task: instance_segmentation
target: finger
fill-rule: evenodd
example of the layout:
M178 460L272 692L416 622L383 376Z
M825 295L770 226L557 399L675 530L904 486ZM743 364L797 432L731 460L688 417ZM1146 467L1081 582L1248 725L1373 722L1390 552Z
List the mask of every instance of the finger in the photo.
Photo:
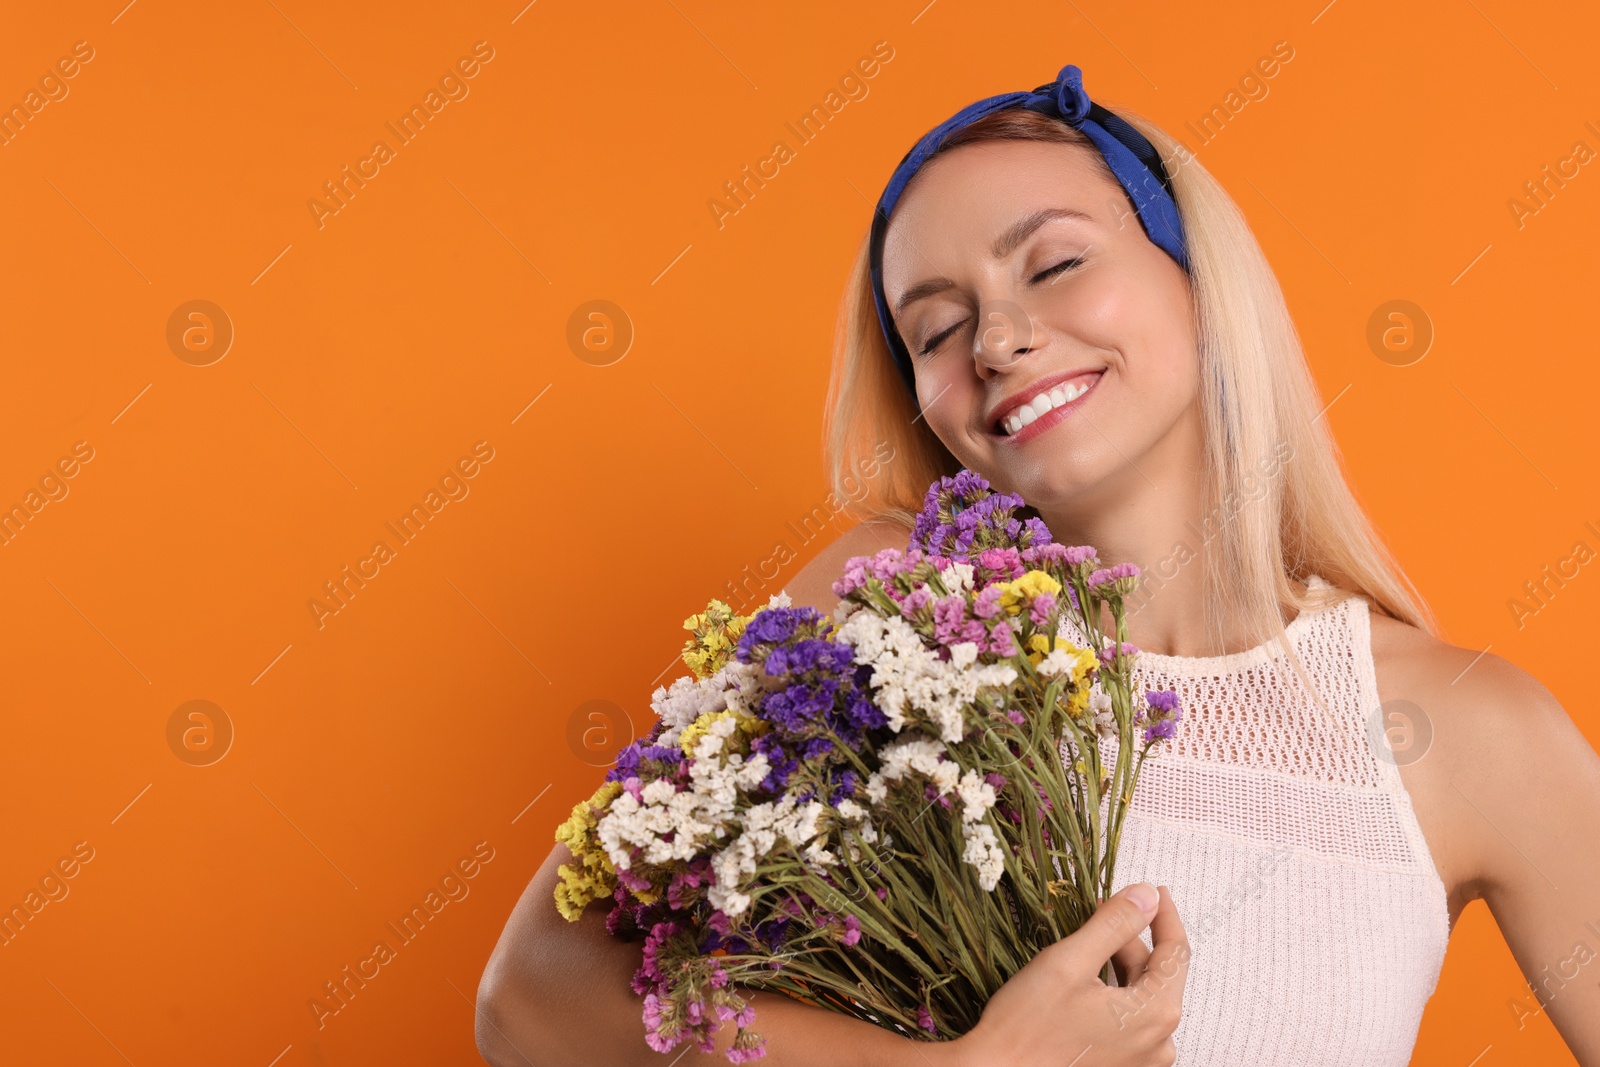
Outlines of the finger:
M1105 962L1131 941L1137 941L1139 933L1149 924L1160 898L1148 883L1137 883L1121 890L1103 902L1083 925L1054 946L1064 956L1069 969L1085 976L1097 976ZM1150 902L1150 910L1146 911L1139 902L1141 895Z
M1140 936L1136 936L1113 954L1112 959L1117 970L1118 984L1125 987L1138 978L1145 970L1150 954L1150 949L1146 948Z
M1132 983L1142 987L1151 994L1169 996L1180 1002L1191 955L1190 944L1169 889L1164 886L1159 888L1160 900L1157 911L1151 922L1153 947L1145 963L1144 972Z

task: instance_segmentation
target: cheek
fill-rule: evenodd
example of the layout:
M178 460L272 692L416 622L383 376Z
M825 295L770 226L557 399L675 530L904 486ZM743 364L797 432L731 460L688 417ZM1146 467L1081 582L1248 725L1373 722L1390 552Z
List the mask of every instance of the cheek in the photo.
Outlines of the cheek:
M1140 399L1161 410L1180 407L1192 400L1199 387L1199 367L1186 284L1166 277L1142 275L1137 278L1115 278L1084 296L1087 306L1082 309L1087 329L1092 330L1098 342L1114 352L1121 375Z
M985 399L970 363L942 354L917 371L917 391L924 421L950 452L965 463L969 458L968 441L975 411L981 411Z

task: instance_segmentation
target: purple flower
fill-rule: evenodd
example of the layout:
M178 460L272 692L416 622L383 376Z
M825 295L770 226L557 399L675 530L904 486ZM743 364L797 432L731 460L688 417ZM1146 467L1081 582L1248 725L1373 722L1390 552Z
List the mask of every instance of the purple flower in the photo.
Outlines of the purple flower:
M635 741L619 751L614 765L604 777L604 781L626 782L629 778L640 778L641 764L648 773L648 779L666 776L669 769L684 759L684 755L680 748L658 746L639 741Z
M846 769L840 774L834 789L829 796L829 806L837 807L841 800L855 795L858 783L858 776L854 770Z
M1150 690L1145 693L1149 713L1136 716L1136 721L1144 722L1143 739L1146 744L1175 736L1177 721L1181 719L1182 712L1177 694L1171 691Z
M914 521L911 545L930 554L941 554L968 560L987 549L998 548L1024 549L1032 544L1049 542L1050 536L1047 528L1039 518L1018 519L1013 513L1026 505L1019 495L994 493L987 481L971 470L964 469L953 477L942 478L928 488L923 507Z
M919 1005L917 1012L917 1020L920 1027L931 1034L936 1034L937 1030L933 1020L931 1014L925 1005Z
M1151 708L1174 713L1173 718L1181 717L1181 711L1177 694L1172 691L1163 691L1154 690L1146 692L1146 699Z
M1147 744L1163 739L1170 739L1175 735L1176 723L1172 720L1161 720L1153 722L1143 730L1143 741Z

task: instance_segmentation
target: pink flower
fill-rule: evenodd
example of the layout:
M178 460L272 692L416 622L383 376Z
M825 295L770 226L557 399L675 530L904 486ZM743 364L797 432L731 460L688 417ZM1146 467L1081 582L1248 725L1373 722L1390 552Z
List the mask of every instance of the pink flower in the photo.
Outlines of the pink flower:
M1035 597L1029 608L1030 621L1036 626L1042 627L1048 624L1056 608L1056 599L1054 593L1044 592Z
M1018 650L1009 622L1001 622L994 629L990 635L990 640L986 651L1002 656L1012 656L1018 654Z
M1140 568L1134 563L1120 563L1108 568L1101 568L1088 575L1087 584L1093 587L1108 585L1121 579L1136 578L1140 573Z

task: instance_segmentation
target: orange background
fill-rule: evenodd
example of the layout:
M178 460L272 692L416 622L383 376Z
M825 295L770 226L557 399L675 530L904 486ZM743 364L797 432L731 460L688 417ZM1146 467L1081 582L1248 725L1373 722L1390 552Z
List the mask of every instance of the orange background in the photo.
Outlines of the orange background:
M788 526L826 499L818 439L833 318L849 261L887 174L918 135L974 98L1039 85L1076 61L1096 99L1145 114L1182 139L1238 200L1279 272L1359 493L1459 645L1490 648L1543 679L1592 739L1599 724L1588 672L1600 578L1583 572L1519 630L1506 603L1600 519L1591 412L1600 382L1591 327L1600 182L1590 163L1520 228L1506 202L1600 127L1599 14L1584 4L1530 14L1507 0L1452 4L1114 4L814 3L775 12L729 2L369 4L341 10L297 0L229 5L110 1L9 14L0 42L0 103L21 99L81 39L94 55L0 152L0 193L9 205L0 301L7 347L0 384L0 505L19 503L80 440L94 455L0 552L5 617L0 903L18 902L80 841L94 854L0 955L6 1060L18 1062L304 1065L476 1062L470 999L497 933L568 809L602 774L567 739L572 716L589 700L618 704L644 730L650 689L675 656L683 616L786 545L774 592L818 549ZM1463 915L1418 1043L1417 1064L1572 1063L1544 1017L1519 1032L1507 1002L1531 998L1482 903ZM882 41L895 51L856 99L720 228L707 204ZM317 222L307 205L480 40L494 56L339 212ZM308 1003L483 841L494 858L336 1015L318 1021ZM481 440L494 458L335 614L318 621L307 606ZM1426 358L1403 368L1378 359L1365 341L1369 315L1391 298L1417 302L1437 331ZM619 363L593 366L567 345L568 317L595 298L623 308L637 335ZM167 345L168 317L195 298L218 304L237 334L221 361L191 366ZM223 759L196 767L168 744L168 720L191 699L220 706L235 732ZM1208 144L1189 128L1282 40L1295 54Z

